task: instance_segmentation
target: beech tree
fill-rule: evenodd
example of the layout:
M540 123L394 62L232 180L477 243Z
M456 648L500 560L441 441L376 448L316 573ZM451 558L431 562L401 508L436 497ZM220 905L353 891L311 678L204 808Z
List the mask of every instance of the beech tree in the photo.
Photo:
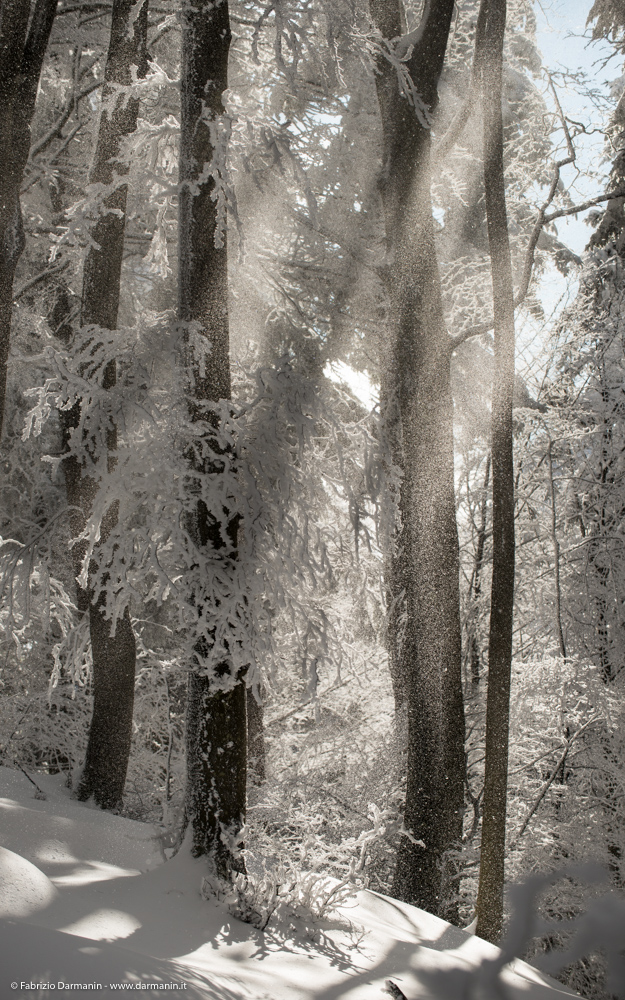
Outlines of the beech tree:
M218 404L231 398L229 345L227 237L220 211L218 184L224 184L225 154L228 127L222 99L228 85L228 60L231 38L228 1L183 5L182 35L178 315L183 328L185 365L187 369L190 417L198 436L189 450L189 490L193 493L193 472L216 478L227 469L234 456L220 444L220 418ZM227 659L213 665L210 654L213 637L209 634L199 639L189 674L186 731L187 765L187 816L192 828L192 851L195 856L209 855L218 875L224 877L243 864L237 855L236 838L244 822L246 798L246 678L239 676ZM226 506L212 510L199 498L189 513L189 533L197 549L209 549L225 573L237 557L237 518ZM204 612L197 597L198 616Z
M506 0L482 0L476 34L476 59L482 86L484 134L484 180L493 290L495 348L492 415L493 533L493 554L486 733L485 779L478 905L478 934L488 940L498 941L502 929L509 727L509 715L514 589L514 485L512 416L514 381L514 297L505 194L503 127L501 110L503 46L506 23Z
M454 919L469 919L473 888L461 841L464 771L457 520L466 539L470 527L454 486L453 416L474 526L475 546L463 563L473 603L490 588L489 486L494 481L495 526L480 930L495 940L500 928L506 812L507 717L514 568L511 462L514 328L510 249L524 299L541 228L561 211L530 211L530 186L545 182L547 129L534 139L531 115L543 109L527 79L535 64L531 24L525 33L517 5L483 0L473 72L468 71L478 5L471 1L454 20L451 2L306 3L284 0L272 7L195 2L167 6L168 45L151 44L152 65L140 86L147 5L116 0L101 119L89 189L56 225L33 223L38 264L53 245L72 260L62 278L78 297L84 247L80 322L50 342L50 284L30 295L20 319L20 344L32 336L43 380L29 422L46 430L52 467L66 472L74 552L63 551L62 580L80 576L79 607L90 620L96 706L79 795L112 808L120 805L130 732L136 637L139 662L133 769L125 811L167 823L181 801L184 770L190 847L220 879L240 870L246 770L265 781L253 788L245 845L266 860L315 850L333 874L344 874ZM20 730L23 651L44 618L46 555L37 540L51 530L59 490L41 469L34 441L22 441L30 480L48 485L49 507L30 502L27 523L3 518L14 538L0 542L3 583L20 557L36 610L11 651L10 733ZM74 674L69 665L77 616L68 598L37 650L42 680L67 676L76 697L59 722L51 709L40 739L23 741L20 762L73 769L85 749L64 721L86 720L88 656ZM519 746L515 739L511 817L522 844L555 783L564 797L572 743L588 732L585 719L569 732L551 718L548 731ZM602 545L621 523L618 337L604 359L615 364L600 417L611 436L610 481L594 487L613 504ZM337 361L367 370L380 392L380 409L335 385L328 366ZM552 540L562 532L564 446L552 435L549 508ZM88 60L77 55L73 79L62 56L60 95L82 95L93 82L77 87ZM468 114L484 115L485 166L475 134L459 142ZM81 196L90 145L69 148ZM476 838L480 817L479 763L468 781ZM543 737L559 749L545 781L540 770ZM257 691L265 686L270 737L264 748ZM182 691L188 680L186 761L181 733ZM393 692L399 721L405 708L408 729L393 741ZM579 491L582 523L590 528L592 495ZM502 46L508 16L503 125L501 119ZM491 378L495 383L491 460L487 441ZM232 221L246 237L246 257L237 260ZM152 9L150 38L161 33L161 6ZM478 716L484 685L473 684L471 710ZM12 511L27 498L14 475ZM524 786L527 745L538 762ZM473 634L465 658L481 671ZM127 75L113 78L116 51ZM479 717L470 739L482 749ZM602 268L602 292L616 304ZM1 627L9 620L9 602L0 608ZM147 94L137 122L137 94ZM515 193L506 207L504 179ZM133 790L140 769L146 785ZM170 264L177 256L178 288Z
M103 191L100 214L91 231L91 243L84 264L80 322L96 343L99 330L116 330L124 238L127 186L122 179L129 169L119 158L122 139L136 129L138 100L119 90L131 86L133 69L139 76L146 73L147 0L115 0L112 6L110 40L104 76L105 83L95 156L89 182ZM117 808L122 798L130 749L135 679L135 643L128 607L115 623L106 609L105 576L97 590L89 577L86 586L78 582L78 608L89 617L93 672L93 712L83 772L76 793L79 800L93 798L101 808ZM113 411L107 414L104 442L82 425L80 401L61 417L67 444L74 433L84 436L84 460L82 465L74 452L63 461L73 538L80 539L91 515L98 488L91 466L104 461L110 468L115 462L117 430ZM117 520L117 506L113 502L104 515L99 528L101 540L105 542ZM101 388L109 392L116 383L116 360L111 357L100 374ZM74 544L74 561L77 577L82 578L87 541Z
M444 852L459 840L463 828L464 724L460 666L459 561L454 499L452 402L450 384L450 340L444 322L431 207L431 119L437 103L437 85L441 74L454 5L450 0L436 0L425 7L419 26L409 35L402 30L402 7L398 1L371 0L371 14L386 49L378 59L376 82L383 130L383 163L380 186L384 209L389 260L386 282L389 300L389 346L381 378L382 404L392 440L393 457L403 472L399 501L402 532L391 568L391 602L405 602L405 623L400 632L398 612L390 637L407 700L408 730L405 821L407 833L400 841L394 887L398 897L436 913L441 901L441 865ZM397 74L405 67L410 75L408 95L401 93Z
M0 7L0 435L4 416L13 295L13 283L17 264L24 248L24 237L20 199L20 189L30 149L30 125L34 112L40 74L57 7L57 0L2 0Z

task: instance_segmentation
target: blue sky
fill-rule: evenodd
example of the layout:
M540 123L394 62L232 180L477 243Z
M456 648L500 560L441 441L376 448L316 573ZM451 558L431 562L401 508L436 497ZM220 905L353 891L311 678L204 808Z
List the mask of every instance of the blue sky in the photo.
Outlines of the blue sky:
M622 65L616 57L604 68L601 63L613 50L605 43L589 43L584 37L586 19L592 5L592 0L537 0L535 6L538 22L538 42L546 67L552 71L565 70L574 72L581 71L587 75L589 83L607 92L609 82L622 74ZM567 168L563 176L576 200L582 201L602 191L602 177L587 178L584 173L591 166L601 175L607 173L608 165L603 163L604 145L601 136L579 138L576 144L581 174L573 168ZM585 123L604 124L605 120L589 100L573 86L558 88L560 100L566 115ZM590 231L580 217L560 222L558 226L559 236L578 253L582 253Z
M601 128L607 123L606 108L599 109L590 97L584 93L584 87L564 80L562 73L582 73L586 75L588 85L605 95L609 95L609 82L623 74L622 61L617 56L604 66L606 58L614 52L606 42L589 43L586 22L593 0L535 0L534 7L537 15L538 41L545 67L555 74L560 102L566 116L584 123L588 129ZM575 143L577 155L576 165L564 168L562 178L573 200L580 203L602 192L606 187L609 164L605 158L605 143L600 133L593 136L579 136ZM575 295L576 282L564 279L554 267L548 267L542 280L539 293L547 316ZM576 253L582 255L591 231L585 221L587 213L561 220L557 224L558 237Z

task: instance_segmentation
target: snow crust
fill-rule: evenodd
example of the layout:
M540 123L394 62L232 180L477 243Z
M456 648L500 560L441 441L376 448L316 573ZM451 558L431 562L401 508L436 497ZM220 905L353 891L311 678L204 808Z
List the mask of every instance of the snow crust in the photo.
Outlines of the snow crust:
M35 989L36 984L55 984L56 995L69 984L102 984L103 988L78 989L62 995L105 997L119 994L109 984L131 984L145 996L183 996L211 1000L386 1000L385 980L392 978L409 1000L440 996L437 975L440 971L467 968L497 953L493 946L414 907L368 891L360 892L333 917L315 926L312 938L293 926L271 926L261 932L233 918L221 904L204 900L199 893L205 865L183 851L165 863L155 828L72 803L60 777L36 776L47 800L38 802L26 777L7 768L0 770L0 890L0 998L47 996L53 991ZM521 961L504 974L513 1000L551 1000L573 994Z

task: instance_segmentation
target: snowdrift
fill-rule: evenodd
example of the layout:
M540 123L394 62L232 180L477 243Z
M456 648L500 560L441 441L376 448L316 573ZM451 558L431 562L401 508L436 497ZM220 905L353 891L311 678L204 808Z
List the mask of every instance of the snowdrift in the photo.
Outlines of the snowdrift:
M498 953L491 945L414 907L368 891L359 892L332 917L305 930L292 924L270 925L262 932L233 918L224 906L200 897L203 863L182 853L165 862L156 830L151 826L107 814L72 801L59 776L36 776L46 801L35 798L35 787L20 773L0 767L0 901L0 997L69 996L111 996L126 992L209 1000L385 1000L385 980L392 979L409 1000L443 996L452 1000L454 972L477 966L482 959ZM554 1000L572 993L519 960L503 974L513 1000Z

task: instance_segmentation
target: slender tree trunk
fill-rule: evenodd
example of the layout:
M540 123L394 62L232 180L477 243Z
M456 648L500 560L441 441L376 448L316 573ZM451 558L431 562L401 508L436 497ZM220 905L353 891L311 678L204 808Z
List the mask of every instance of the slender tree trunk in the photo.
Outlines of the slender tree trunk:
M130 751L134 697L136 646L128 607L116 624L114 635L106 615L106 596L93 592L91 571L87 593L79 593L78 607L88 607L93 666L93 711L84 766L76 793L80 800L94 799L101 808L112 809L119 807L123 793ZM104 201L101 215L90 232L94 242L86 257L83 275L81 324L114 330L117 325L126 210L127 184L117 184ZM146 74L147 0L113 0L111 31L105 74L103 101L110 100L116 86L128 87L132 81L132 65L140 76ZM137 129L138 99L125 99L121 94L112 113L103 107L90 183L108 185L128 173L128 166L118 161L122 139ZM66 488L71 511L71 526L75 538L83 531L91 513L97 492L97 481L84 474L76 458L65 459ZM117 505L113 504L105 513L100 530L101 543L106 541L117 522ZM116 427L112 421L107 436L107 461L109 472L114 467L117 442ZM80 424L80 407L78 403L64 418L64 431L67 436ZM116 383L116 362L110 361L103 374L102 386L109 391ZM76 545L75 560L79 566L84 555L84 546Z
M515 339L512 272L506 209L503 154L502 85L503 46L506 22L506 0L482 0L476 32L476 53L483 87L484 167L487 217L493 292L495 352L492 411L493 529L493 555L486 732L486 749L481 858L477 908L477 935L493 942L499 941L502 931L509 730L509 713L512 643L515 545L514 534L514 488L512 419Z
M262 784L266 778L266 750L264 730L264 708L262 698L262 690L258 693L261 700L257 700L253 688L248 686L246 699L247 709L247 725L248 765L253 783Z
M24 237L20 198L20 189L30 148L30 124L33 116L41 69L57 7L57 0L38 0L33 4L25 0L0 0L0 436L4 417L15 269L24 248Z
M604 410L602 434L601 463L599 480L600 502L599 519L592 529L594 537L589 547L589 562L595 572L598 586L595 599L596 615L596 630L599 662L603 681L607 683L614 679L616 671L612 662L613 657L610 639L609 620L609 607L610 561L605 551L605 539L608 531L607 494L613 482L610 455L612 451L612 421L609 416L609 394L605 385L605 358L598 367L598 373L601 384L601 394Z
M188 371L191 418L208 420L217 428L217 416L203 404L231 398L229 347L227 253L226 234L217 238L218 210L213 198L214 182L205 168L212 162L218 138L218 126L224 114L222 98L228 84L228 59L231 36L227 1L196 0L183 6L182 21L181 122L179 237L179 317L182 323L198 322L207 341L203 367L199 362L197 351L188 350ZM246 804L246 689L244 680L238 677L230 690L216 690L211 678L199 672L199 659L194 660L189 678L186 734L187 756L186 812L192 827L192 851L195 856L209 856L217 875L225 878L242 864L231 849L232 838L243 826ZM200 500L190 530L196 546L222 550L224 561L236 558L237 522L232 519L223 538L220 529L222 511L216 519ZM218 464L194 455L190 459L191 468L199 473L218 471ZM215 671L223 677L231 670L225 662Z
M477 621L479 610L479 602L481 595L481 579L483 566L486 535L488 500L488 491L490 479L491 457L490 452L487 457L482 499L480 509L480 519L474 565L472 592L469 596L473 603L471 631L469 642L469 655L471 683L476 688L480 681L481 667L481 655L477 638Z
M385 59L379 59L376 83L382 119L384 158L381 182L390 263L387 278L390 307L389 330L390 344L382 384L388 388L383 404L386 413L396 408L401 427L401 460L403 475L399 500L403 531L391 571L394 602L403 593L402 643L392 652L408 706L408 733L405 825L410 835L401 838L393 889L400 898L434 912L441 906L441 868L444 852L460 839L464 801L464 719L461 679L461 634L459 604L459 557L454 498L452 408L449 340L444 322L431 205L430 131L423 115L434 111L454 4L453 0L435 0L426 4L418 37L407 65L424 109L415 110L400 93L395 69ZM402 35L402 9L399 0L371 0L371 12L376 26L388 40Z
M562 623L561 600L560 561L560 547L557 535L557 523L556 498L553 471L552 444L551 438L548 438L547 463L551 509L551 535L554 558L555 611L556 627L561 658L566 661L566 648Z

